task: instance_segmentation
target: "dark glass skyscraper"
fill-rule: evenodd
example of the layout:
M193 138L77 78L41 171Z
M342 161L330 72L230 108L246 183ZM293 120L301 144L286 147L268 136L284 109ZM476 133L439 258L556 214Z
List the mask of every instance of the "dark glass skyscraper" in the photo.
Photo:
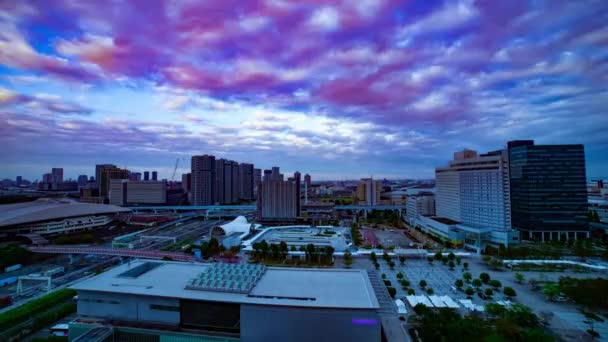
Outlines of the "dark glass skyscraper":
M522 231L522 238L545 240L565 239L588 235L586 177L584 145L535 145L533 140L509 142L511 208L512 214L512 226Z

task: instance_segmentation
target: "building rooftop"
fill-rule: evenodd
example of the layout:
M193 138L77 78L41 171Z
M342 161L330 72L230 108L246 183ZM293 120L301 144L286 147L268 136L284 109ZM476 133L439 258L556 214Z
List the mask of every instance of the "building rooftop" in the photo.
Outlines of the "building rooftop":
M85 203L76 202L68 199L40 199L30 202L4 205L0 205L0 227L37 222L62 219L72 217L92 215L107 214L123 212L130 212L130 209L109 205Z
M367 274L364 270L336 269L315 269L268 267L255 284L252 290L246 293L188 288L188 281L199 276L209 268L212 264L198 264L161 261L135 261L130 263L121 265L97 276L73 285L72 288L81 291L94 291L198 300L253 304L329 308L376 309L379 305ZM126 274L139 274L135 277L123 276ZM151 267L151 263L157 263L161 266ZM135 268L136 272L128 272Z

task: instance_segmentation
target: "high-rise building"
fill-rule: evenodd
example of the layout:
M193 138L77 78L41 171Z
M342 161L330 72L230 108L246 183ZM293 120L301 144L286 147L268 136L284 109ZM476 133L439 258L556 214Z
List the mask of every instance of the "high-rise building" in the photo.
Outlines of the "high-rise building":
M508 143L508 151L510 162L510 186L512 218L513 227L521 231L523 237L539 240L567 239L584 236L588 238L589 230L586 217L588 208L584 145L535 145L533 140L525 141L512 141Z
M191 189L191 173L185 173L187 174L182 174L182 188L186 194L190 193Z
M308 189L311 189L311 176L309 174L305 174L304 178L304 182L305 184Z
M99 192L101 197L103 201L107 201L108 197L110 185L111 180L115 179L128 180L129 176L129 172L127 169L113 168L103 168L101 175Z
M88 181L88 176L86 175L79 175L78 178L78 185L82 187L83 186L87 185Z
M239 166L239 172L240 194L240 199L250 201L254 199L253 188L254 190L254 164L242 163Z
M258 187L262 180L262 173L261 169L255 168L253 172L253 182L254 186L253 191L253 198L257 198L257 195Z
M53 177L51 173L44 173L42 177L42 182L47 183L52 183L53 179Z
M300 172L296 171L294 174L294 180L296 188L295 190L296 194L296 215L297 217L301 216L301 176Z
M132 181L141 181L142 175L140 172L131 172L129 176L129 180Z
M17 176L16 179L16 183L15 181L16 186L20 186L23 180L22 181L22 176Z
M164 181L132 181L125 179L113 179L110 181L109 198L109 204L121 206L125 206L135 204L159 205L166 204L167 200L167 183Z
M224 174L224 167L226 160L224 159L217 159L215 162L215 168L214 191L214 198L213 203L224 204L226 203L225 193Z
M280 168L275 166L276 167L272 167L271 172L271 179L275 181L282 180L283 180L283 176L280 172Z
M380 201L380 195L382 187L382 181L376 181L371 178L362 178L357 187L357 191L356 195L358 204L363 205L378 205Z
M230 180L231 182L231 196L230 194L231 202L229 203L238 203L240 197L240 193L239 170L239 164L235 161L230 161L229 164L230 164L231 174Z
M283 176L276 167L271 171L267 170L263 171L265 175L258 189L257 205L258 207L258 218L263 221L293 221L298 217L297 208L297 199L300 195L296 193L297 190L295 178L291 178L286 181L283 180Z
M97 164L95 168L95 184L97 188L101 188L101 182L102 174L103 170L108 169L112 169L116 168L116 165L110 164Z
M144 171L144 181L149 181L150 179L150 175L149 171Z
M52 168L52 183L62 183L63 181L63 168Z
M152 174L152 181L157 181L158 179L158 173L157 171L153 171Z
M438 216L447 218L473 227L488 228L494 231L511 231L511 224L508 167L508 157L506 151L497 151L484 154L478 156L476 151L466 150L454 154L454 160L449 162L448 167L436 168L436 208Z
M215 157L210 155L201 155L197 156L192 156L191 163L192 185L192 204L197 206L204 205L212 205L214 202L215 172Z

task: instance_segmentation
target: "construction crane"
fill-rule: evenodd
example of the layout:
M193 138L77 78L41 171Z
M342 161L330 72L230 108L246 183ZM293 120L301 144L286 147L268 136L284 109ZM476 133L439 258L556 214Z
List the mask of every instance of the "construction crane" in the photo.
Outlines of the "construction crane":
M173 172L171 179L172 182L174 182L174 180L176 173L179 163L179 158L176 158L176 160Z

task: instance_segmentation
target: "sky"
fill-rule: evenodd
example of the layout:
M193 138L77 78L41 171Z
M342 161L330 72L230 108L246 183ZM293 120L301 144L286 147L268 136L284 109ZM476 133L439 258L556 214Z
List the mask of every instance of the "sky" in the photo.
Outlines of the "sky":
M539 144L585 143L588 177L608 177L608 0L497 1L329 0L292 1L280 0L165 1L161 0L101 1L58 0L0 1L0 178L20 176L37 180L52 167L63 167L66 178L94 174L94 164L111 163L134 171L159 170L159 177L171 179L177 160L177 175L188 171L192 154L211 154L266 168L277 165L287 172L310 173L314 179L353 179L358 177L433 178L434 168L446 164L457 150L468 148L484 152L503 148L508 140L533 139Z

